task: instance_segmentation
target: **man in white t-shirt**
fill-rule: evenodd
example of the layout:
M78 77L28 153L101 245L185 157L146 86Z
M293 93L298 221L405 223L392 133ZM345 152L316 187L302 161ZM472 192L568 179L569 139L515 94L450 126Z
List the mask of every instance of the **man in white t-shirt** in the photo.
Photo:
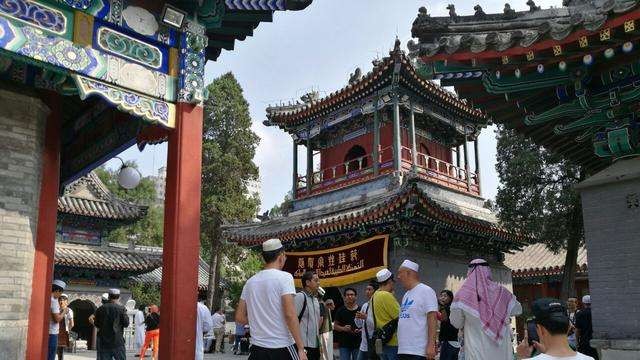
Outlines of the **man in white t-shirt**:
M279 239L269 239L262 244L262 255L265 262L264 270L260 271L249 279L244 286L236 312L235 321L242 324L249 324L251 329L251 346L249 360L307 360L301 335L294 302L295 288L292 275L282 271L286 258L282 244Z
M225 323L225 319L224 310L221 308L215 311L211 316L211 318L213 325L213 331L215 338L215 342L213 352L222 352L222 346L224 337Z
M591 357L574 351L569 347L568 340L566 335L570 327L570 323L566 308L561 303L558 299L544 298L535 301L532 306L532 312L535 319L536 329L540 342L534 341L532 345L529 344L527 331L525 330L524 340L517 346L517 359L538 360L595 360ZM531 358L530 357L534 347L541 354Z
M61 311L58 298L59 299L67 285L62 280L54 280L52 283L52 287L50 309L49 335L48 344L48 355L47 360L54 360L56 355L60 322L63 320L69 309L68 307Z
M428 286L420 282L419 265L411 260L404 260L399 269L397 277L402 286L407 290L401 302L398 326L398 359L402 360L425 359L435 359L436 353L438 300L435 291Z

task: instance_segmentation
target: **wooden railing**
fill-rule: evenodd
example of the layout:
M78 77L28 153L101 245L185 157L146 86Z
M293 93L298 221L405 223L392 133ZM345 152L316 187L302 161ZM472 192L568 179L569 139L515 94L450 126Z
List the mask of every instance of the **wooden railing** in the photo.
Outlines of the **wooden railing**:
M342 186L365 181L373 177L373 157L371 153L351 160L313 173L310 193L307 184L307 176L303 175L298 177L296 194L298 198L304 197L336 189ZM418 175L428 181L460 191L480 196L480 187L478 175L440 159L418 152L416 156L417 163L416 168ZM393 147L381 148L378 155L379 174L387 173L393 169ZM412 149L402 146L401 151L402 168L406 170L413 170Z

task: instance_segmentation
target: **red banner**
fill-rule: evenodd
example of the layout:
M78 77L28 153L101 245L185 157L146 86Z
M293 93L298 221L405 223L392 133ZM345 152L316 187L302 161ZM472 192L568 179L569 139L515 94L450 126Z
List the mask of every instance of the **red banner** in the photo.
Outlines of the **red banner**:
M286 252L287 259L283 270L293 274L296 287L301 287L300 277L307 270L314 270L319 274L321 286L326 287L347 285L367 280L373 278L378 271L387 266L387 255L388 235L380 235L345 246L315 251L303 252Z

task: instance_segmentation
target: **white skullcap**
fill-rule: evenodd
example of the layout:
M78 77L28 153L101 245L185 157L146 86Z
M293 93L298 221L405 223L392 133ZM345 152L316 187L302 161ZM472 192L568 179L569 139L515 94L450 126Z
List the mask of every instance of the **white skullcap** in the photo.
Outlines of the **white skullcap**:
M416 263L410 260L406 259L407 260L404 260L400 266L400 268L406 268L412 270L416 272L419 272L419 265Z
M591 304L591 300L590 295L584 295L582 298L582 303L587 304Z
M262 243L262 249L264 252L268 252L278 250L282 248L283 246L280 240L273 238L275 239L270 239Z
M108 292L109 295L120 295L120 291L119 289L111 288L113 289L109 289Z
M386 281L394 275L386 268L385 269L379 270L376 275L376 278L377 282L381 283Z
M61 299L62 298L68 299L68 295L63 293L63 294L60 295Z
M66 287L66 283L64 281L60 280L53 280L52 285L55 285L63 289L63 291Z

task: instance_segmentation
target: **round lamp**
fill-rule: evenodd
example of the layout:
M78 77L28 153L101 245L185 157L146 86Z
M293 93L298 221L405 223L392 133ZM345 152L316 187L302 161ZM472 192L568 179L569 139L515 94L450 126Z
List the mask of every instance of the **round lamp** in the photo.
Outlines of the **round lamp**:
M137 169L129 166L123 165L120 170L118 177L118 181L119 185L125 189L129 190L133 189L138 186L141 179L141 176Z

